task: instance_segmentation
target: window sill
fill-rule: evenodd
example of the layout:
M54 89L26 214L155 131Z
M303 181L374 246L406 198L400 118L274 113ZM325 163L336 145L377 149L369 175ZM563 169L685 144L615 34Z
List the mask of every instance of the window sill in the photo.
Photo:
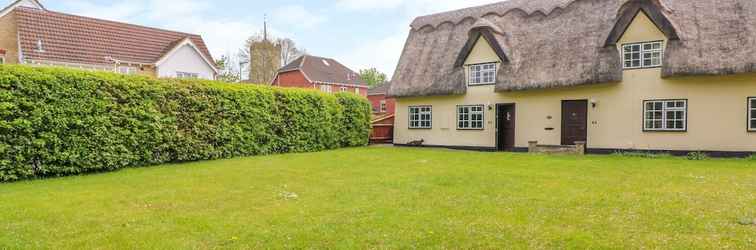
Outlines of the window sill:
M485 86L496 85L496 83L483 83L479 84L467 84L468 87Z
M634 71L639 70L654 69L658 69L663 67L661 66L656 66L652 67L648 67L632 68L624 68L623 66L623 71Z
M683 130L648 130L644 129L643 132L646 133L686 133L688 132L687 129Z
M461 128L457 128L458 131L483 131L486 129L484 128L476 128L472 129L474 128L467 129Z
M412 127L408 128L410 130L432 130L432 128L410 128Z

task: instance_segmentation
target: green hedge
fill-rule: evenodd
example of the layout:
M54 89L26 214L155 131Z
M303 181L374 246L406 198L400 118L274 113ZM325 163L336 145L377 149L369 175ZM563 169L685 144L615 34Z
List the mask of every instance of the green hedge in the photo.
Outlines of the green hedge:
M159 80L143 77L50 68L36 68L21 66L0 66L0 182L42 177L72 175L91 172L110 171L126 167L143 166L172 162L180 162L292 152L304 152L367 145L369 133L370 106L364 98L351 94L326 95L312 90L288 89L204 81Z

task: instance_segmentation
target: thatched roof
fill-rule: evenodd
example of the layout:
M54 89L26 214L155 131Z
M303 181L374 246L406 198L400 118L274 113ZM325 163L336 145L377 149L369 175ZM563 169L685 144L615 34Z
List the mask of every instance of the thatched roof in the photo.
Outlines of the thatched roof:
M496 91L510 91L617 82L622 80L621 58L612 40L624 30L622 21L642 8L670 39L665 55L662 77L690 75L717 75L756 72L756 1L750 0L512 0L504 2L420 17L414 21L402 55L393 78L389 95L399 97L460 94L466 93L464 70L457 60L470 42L471 36L494 36L494 49L500 48L507 58L498 72Z

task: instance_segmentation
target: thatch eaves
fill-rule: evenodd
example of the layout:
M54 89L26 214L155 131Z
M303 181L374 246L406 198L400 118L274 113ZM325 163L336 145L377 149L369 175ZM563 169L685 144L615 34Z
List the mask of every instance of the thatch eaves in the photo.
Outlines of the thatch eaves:
M714 75L756 72L756 1L748 0L511 0L504 2L421 17L412 22L410 34L393 78L389 94L398 97L465 94L466 88L464 70L458 61L474 36L483 36L483 30L496 39L487 39L494 49L506 56L506 63L502 63L497 76L496 91L511 91L544 88L566 87L578 85L620 82L622 78L621 58L615 44L626 27L624 20L640 11L645 12L670 40L665 55L662 77L689 75Z

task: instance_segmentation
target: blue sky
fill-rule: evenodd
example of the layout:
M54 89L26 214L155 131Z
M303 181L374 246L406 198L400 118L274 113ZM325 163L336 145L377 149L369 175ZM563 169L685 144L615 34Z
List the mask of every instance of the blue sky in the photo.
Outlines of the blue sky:
M261 30L264 15L268 15L270 29L273 36L293 38L300 48L305 48L309 54L334 58L355 70L364 68L375 67L389 75L392 75L405 41L411 20L416 16L501 1L497 0L316 0L305 1L283 0L83 0L40 0L49 10L94 17L199 34L203 36L214 57L219 57L223 54L236 54L237 50L242 47L245 38Z

